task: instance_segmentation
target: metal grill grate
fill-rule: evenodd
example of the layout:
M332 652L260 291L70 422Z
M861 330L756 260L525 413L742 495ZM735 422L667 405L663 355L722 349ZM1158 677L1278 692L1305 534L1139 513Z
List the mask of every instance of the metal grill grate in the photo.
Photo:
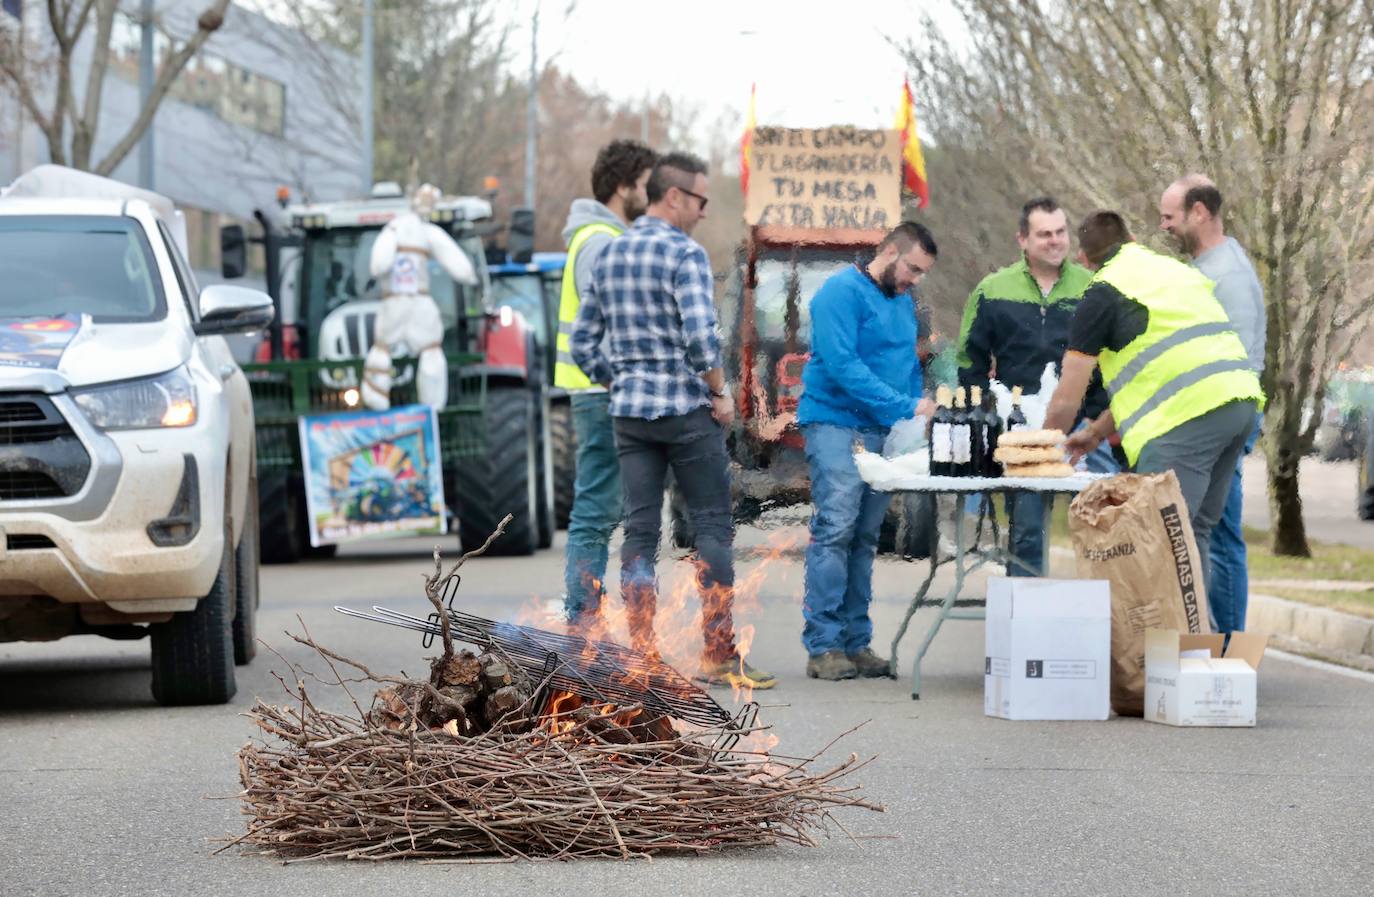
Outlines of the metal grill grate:
M667 664L616 644L509 623L493 621L455 610L448 611L453 638L483 647L493 645L500 648L536 682L548 679L550 690L570 692L590 701L618 705L642 704L646 711L708 726L727 724L733 719L718 703ZM370 614L336 606L334 610L347 615L415 630L426 634L425 645L442 632L436 613L425 620L374 605Z

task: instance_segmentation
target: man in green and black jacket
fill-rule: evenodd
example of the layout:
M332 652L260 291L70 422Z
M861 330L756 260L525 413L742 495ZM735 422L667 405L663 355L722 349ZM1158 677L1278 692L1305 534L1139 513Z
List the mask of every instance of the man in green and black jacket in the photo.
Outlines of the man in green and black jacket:
M1017 238L1022 258L984 278L974 289L967 302L962 321L958 351L959 385L987 387L991 376L1009 388L1019 386L1026 395L1037 394L1046 364L1060 365L1068 341L1070 320L1093 274L1068 258L1070 243L1066 214L1052 197L1041 197L1029 200L1022 208ZM1043 506L1040 496L1028 493L1017 496L1011 506L1010 549L1017 563L1009 564L1008 575L1043 575ZM1093 419L1107 407L1108 397L1097 375L1085 398L1079 419ZM1105 471L1116 469L1109 448L1090 456L1089 468Z

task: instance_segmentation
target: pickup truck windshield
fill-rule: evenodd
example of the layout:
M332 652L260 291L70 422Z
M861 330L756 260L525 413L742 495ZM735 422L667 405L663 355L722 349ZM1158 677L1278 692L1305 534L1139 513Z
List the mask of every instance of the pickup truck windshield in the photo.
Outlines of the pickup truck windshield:
M21 317L89 314L98 322L133 322L159 320L165 316L166 306L150 245L140 224L133 219L113 216L0 215L0 317Z

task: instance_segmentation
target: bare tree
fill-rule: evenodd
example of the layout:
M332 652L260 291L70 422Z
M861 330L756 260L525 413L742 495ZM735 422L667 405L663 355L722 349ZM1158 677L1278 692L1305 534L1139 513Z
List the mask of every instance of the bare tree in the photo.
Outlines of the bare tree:
M40 47L28 47L28 59L20 46L21 30L0 34L0 75L45 136L52 161L108 176L136 145L150 125L158 107L187 63L222 25L230 0L214 0L196 19L193 31L178 43L174 40L137 115L107 154L97 161L93 157L105 81L111 65L111 41L119 0L48 0L45 7L48 30ZM89 54L83 78L76 61L83 50Z
M1175 177L1193 170L1211 173L1227 198L1227 227L1249 249L1266 291L1268 331L1263 382L1268 399L1262 443L1267 462L1273 548L1278 554L1309 555L1298 489L1299 459L1311 445L1319 418L1329 374L1366 330L1374 303L1374 152L1369 151L1374 130L1374 0L1104 0L1086 5L1039 0L955 0L972 43L967 53L955 53L938 39L907 48L938 142L966 152L999 154L1021 192L1056 192L1080 211L1103 206L1123 210L1143 240L1155 233L1157 196Z

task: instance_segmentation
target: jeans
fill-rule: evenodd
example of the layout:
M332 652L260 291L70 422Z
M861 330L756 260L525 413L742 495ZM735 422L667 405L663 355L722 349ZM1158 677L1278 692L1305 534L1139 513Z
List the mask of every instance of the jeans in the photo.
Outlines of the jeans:
M626 417L613 418L625 498L625 536L621 557L621 589L626 604L632 647L645 651L656 644L653 628L657 599L656 567L666 475L670 466L693 523L699 572L697 582L701 596L706 660L713 662L729 661L735 654L732 610L734 590L732 498L723 430L704 406L687 414L648 420Z
M883 430L859 430L826 424L809 424L802 428L810 471L813 514L810 524L810 541L806 550L802 642L810 657L833 651L855 654L870 645L873 628L868 612L872 597L872 572L880 529L891 495L870 489L860 477L853 459L853 444L857 438L871 452L880 452L885 435Z
M1254 400L1237 400L1218 407L1148 442L1141 448L1135 468L1138 473L1160 473L1172 469L1176 474L1189 515L1199 555L1198 567L1203 572L1206 591L1210 598L1212 587L1212 568L1210 552L1212 530L1223 513L1244 447L1255 425L1256 409Z
M565 610L570 623L586 622L599 613L604 592L604 581L608 560L608 543L622 516L623 499L620 471L609 408L609 392L573 393L571 400L573 423L577 442L575 491L568 529L565 565Z
M1045 501L1052 502L1053 496L1030 492L1007 495L1009 523L1008 546L1012 559L1007 565L1006 576L1043 577L1046 572L1043 568L1045 535L1044 526Z
M1207 593L1214 631L1227 634L1234 631L1244 631L1248 601L1248 580L1247 551L1242 530L1242 464L1238 460L1231 482L1230 489L1222 515L1212 532L1210 546L1212 565L1212 583ZM1255 426L1244 445L1242 457L1251 453L1259 434L1260 419L1257 415Z
M1009 518L1009 549L1014 561L1008 564L1007 576L1043 576L1047 573L1042 567L1044 559L1044 502L1053 502L1053 494L1021 493L1008 497ZM1114 474L1121 471L1105 439L1098 447L1084 457L1089 472ZM1081 429L1090 422L1084 420L1077 429Z

